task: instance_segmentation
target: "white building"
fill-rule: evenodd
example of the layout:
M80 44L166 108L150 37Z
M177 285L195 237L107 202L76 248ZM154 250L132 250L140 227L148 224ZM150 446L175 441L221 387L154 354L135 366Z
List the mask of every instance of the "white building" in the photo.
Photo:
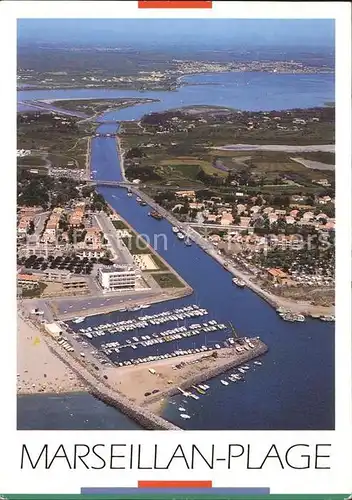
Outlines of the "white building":
M127 290L134 290L135 288L137 275L136 270L133 266L119 264L112 267L99 268L97 277L98 281L101 286L105 291Z

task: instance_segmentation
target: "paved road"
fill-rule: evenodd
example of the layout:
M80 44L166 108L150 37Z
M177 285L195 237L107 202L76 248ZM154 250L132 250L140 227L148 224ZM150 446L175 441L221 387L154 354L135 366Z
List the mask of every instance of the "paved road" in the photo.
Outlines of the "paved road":
M79 316L84 315L86 311L94 309L104 309L104 307L112 307L116 306L116 308L123 307L124 304L139 302L144 300L147 301L156 296L156 290L152 291L148 289L144 291L139 291L96 297L78 297L74 299L70 298L57 299L52 301L57 309L59 315L66 315ZM160 289L157 294L160 295Z
M45 213L40 214L36 217L34 222L35 224L35 234L39 237L44 228L44 226L45 222L49 215L49 212L45 212Z
M116 235L116 230L111 220L105 213L94 215L94 217L96 222L108 241L111 248L118 262L119 263L124 264L133 265L133 260L132 256L125 245L123 243Z

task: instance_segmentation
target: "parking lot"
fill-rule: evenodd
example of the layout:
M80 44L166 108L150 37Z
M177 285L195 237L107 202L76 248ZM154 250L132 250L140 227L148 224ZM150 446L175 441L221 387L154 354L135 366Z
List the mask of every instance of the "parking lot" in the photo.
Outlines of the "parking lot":
M33 255L28 258L24 257L18 258L17 264L24 267L29 270L45 271L48 270L58 270L62 271L66 270L71 273L78 274L89 275L92 273L93 267L97 263L105 265L110 265L113 263L108 259L101 258L101 259L92 258L90 259L86 257L82 258L74 256L70 257L70 256L63 257L59 256L56 257L50 256L47 259L43 257L38 257Z

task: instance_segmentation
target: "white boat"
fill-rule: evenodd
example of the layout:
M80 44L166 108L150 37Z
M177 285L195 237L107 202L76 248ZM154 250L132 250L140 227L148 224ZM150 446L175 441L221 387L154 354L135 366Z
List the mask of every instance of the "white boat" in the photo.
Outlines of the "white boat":
M188 416L190 415L184 414L179 415L181 416L181 418L185 419L189 419L192 417Z
M183 240L185 239L185 235L181 232L179 232L178 231L177 236L179 240Z
M77 324L83 322L85 319L85 317L77 317L73 319L72 318L72 322Z
M226 386L230 384L226 381L224 380L223 380L219 381L224 385Z
M238 368L238 371L243 374L247 372L242 368Z
M176 234L180 231L179 230L178 227L174 226L173 228L172 226L172 232Z
M232 280L232 283L241 288L244 288L246 284L244 281L238 278L234 277Z
M258 366L261 366L262 364L262 362L260 361L254 361L254 364Z
M139 204L142 200L140 197L137 197L136 200Z
M191 246L192 244L192 242L188 236L185 240L185 245L187 246Z
M177 408L180 409L178 410L184 412L187 410L185 408L181 407Z

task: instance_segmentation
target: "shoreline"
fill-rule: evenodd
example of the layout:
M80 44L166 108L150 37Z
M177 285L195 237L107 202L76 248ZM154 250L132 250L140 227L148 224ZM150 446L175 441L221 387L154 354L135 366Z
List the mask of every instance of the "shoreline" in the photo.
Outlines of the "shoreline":
M206 75L211 75L239 73L253 73L272 74L272 71L266 70L252 70L229 69L221 71L199 71L189 72L179 75L176 73L173 75L174 81L167 84L161 84L161 88L148 88L144 90L133 88L124 84L114 87L107 87L102 85L92 86L69 86L59 87L55 84L55 86L34 84L34 83L27 87L16 86L16 92L50 90L54 91L61 90L77 90L81 89L90 90L103 90L130 91L141 92L170 91L170 86L174 85L176 90L185 85L198 85L193 83L183 82L181 81L188 77ZM278 71L274 74L295 75L299 76L304 75L325 75L330 74L335 75L335 68L320 68L322 71L304 71L298 72L282 71ZM324 105L330 105L329 101ZM65 100L73 100L67 98Z
M85 391L81 391L81 387L69 392L85 392L89 393L98 399L115 408L123 413L146 429L153 430L181 430L176 426L160 417L146 408L143 408L136 404L124 395L112 388L108 382L101 380L90 366L83 360L75 356L65 351L57 342L44 332L44 330L39 324L34 327L43 338L48 349L63 371L67 373L67 367L73 373L77 380L84 382ZM24 323L29 324L23 319ZM47 392L52 393L52 391Z
M43 394L50 396L82 394L90 394L97 399L116 409L136 422L145 429L154 430L183 430L161 416L163 405L166 399L175 395L182 390L209 380L265 354L269 348L258 338L251 339L253 345L251 349L241 353L237 352L234 346L225 348L214 351L184 356L178 360L170 359L122 368L112 367L104 367L98 375L86 360L81 360L77 354L69 354L53 339L45 333L43 327L30 321L26 320L19 315L20 322L34 331L41 336L52 358L51 367L54 359L63 372L67 372L67 368L80 383L69 390L63 389L59 391L51 388L44 391L18 391L16 396L25 396ZM160 387L157 394L146 400L144 392L147 387ZM154 375L148 370L152 365L156 370ZM38 360L32 358L32 364L38 367ZM170 387L170 372L172 372L174 380ZM174 362L179 363L179 369L174 371ZM137 383L141 374L144 383ZM127 386L121 388L121 383Z
M67 369L56 356L54 356L47 343L47 338L40 329L32 322L22 317L20 313L18 314L17 335L17 395L50 394L67 394L75 392L87 392L85 385L77 376L73 371Z

